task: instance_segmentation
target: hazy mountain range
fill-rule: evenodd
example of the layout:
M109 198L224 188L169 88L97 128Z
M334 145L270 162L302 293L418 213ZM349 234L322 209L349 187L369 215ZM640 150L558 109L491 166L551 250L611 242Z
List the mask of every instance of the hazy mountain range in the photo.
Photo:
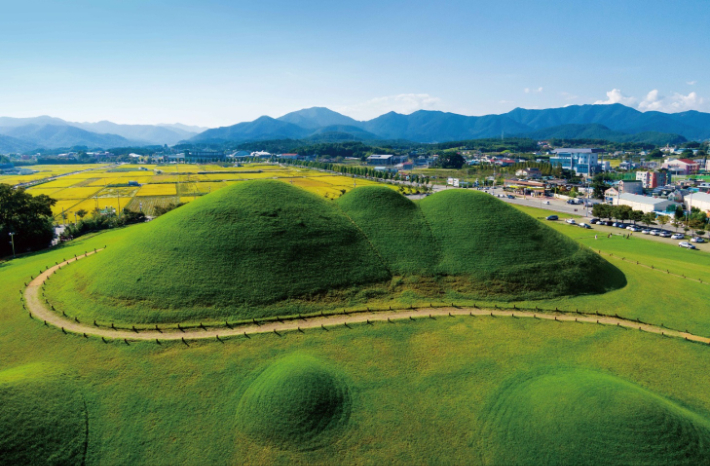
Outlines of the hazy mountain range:
M46 116L29 118L20 118L0 117L0 153L21 152L46 149L65 148L76 146L86 146L90 148L106 148L122 146L136 146L174 144L182 140L192 137L205 130L206 128L175 124L153 125L125 125L104 121L93 123L70 122L57 118Z
M390 112L368 121L359 121L326 108L316 107L293 112L278 118L264 116L252 121L214 129L208 129L177 124L155 125L123 125L105 121L94 123L74 123L47 116L23 119L0 117L0 153L81 146L107 149L112 147L164 144L172 145L179 142L202 143L244 142L277 139L346 140L404 140L426 143L497 137L529 137L535 139L561 138L566 139L604 139L616 142L646 142L659 145L680 143L688 139L697 140L710 139L710 114L696 111L669 114L655 111L644 112L619 104L605 105L577 105L560 108L533 110L518 108L500 115L468 116L438 111L418 111L408 115Z
M642 112L620 104L606 105L579 105L560 108L540 110L515 109L505 114L480 116L466 116L447 112L421 110L408 115L391 112L368 121L359 121L325 108L315 107L290 113L279 118L261 117L254 121L208 130L190 139L190 142L207 142L248 141L289 138L293 139L316 138L325 134L355 139L407 140L428 143L507 136L517 136L544 139L556 137L569 139L586 138L604 139L621 142L651 142L657 144L678 143L688 139L710 139L710 114L693 111L671 114L659 112Z

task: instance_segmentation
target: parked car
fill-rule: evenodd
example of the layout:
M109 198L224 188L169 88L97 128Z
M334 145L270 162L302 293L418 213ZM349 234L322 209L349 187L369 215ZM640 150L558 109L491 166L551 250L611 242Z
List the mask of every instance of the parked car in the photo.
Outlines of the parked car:
M679 243L679 247L690 249L696 249L696 247L692 244L686 241L682 241Z
M618 223L617 225L617 229L618 228L624 229L628 227L629 225L625 223Z
M511 195L507 195L507 198L510 199L515 199L515 196Z
M586 229L591 229L593 228L589 225L585 223L580 223L579 226Z
M629 226L626 229L633 232L641 232L642 230L641 228L633 225Z
M566 220L566 223L570 224L575 225L576 223L575 219L574 219L571 218Z
M560 218L556 215L548 215L550 216L546 217L546 220L553 221L555 221L559 219Z
M651 230L650 235L655 236L659 236L660 232L661 231L655 230Z
M613 222L611 226L616 227L618 227L619 223L617 222Z
M693 237L692 239L691 237L691 241L695 243L703 243L706 241L701 237Z
M607 221L603 223L605 224L604 225L608 226L612 226L613 225L611 221Z
M670 238L672 234L666 231L663 231L659 233L659 236L665 238Z
M599 218L598 218L592 218L589 223L592 224L602 223L601 222Z
M643 229L642 232L644 234L650 234L651 232L651 230L649 229Z
M684 237L684 234L676 233L671 236L672 239L676 240L681 239L681 241Z

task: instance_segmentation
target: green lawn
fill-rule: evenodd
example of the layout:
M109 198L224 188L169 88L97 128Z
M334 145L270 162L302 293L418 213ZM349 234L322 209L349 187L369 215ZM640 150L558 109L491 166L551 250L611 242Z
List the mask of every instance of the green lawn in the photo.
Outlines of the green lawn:
M46 266L87 250L121 242L131 227L79 240L68 246L0 264L0 377L0 395L13 396L13 411L0 404L0 429L0 445L53 445L52 432L32 431L32 425L69 425L62 431L67 448L57 452L56 463L72 462L82 438L74 427L85 403L88 416L86 464L499 464L501 459L538 465L541 458L570 459L569 445L574 445L573 459L609 459L608 452L638 448L636 455L614 458L639 464L662 441L670 447L661 453L677 464L706 454L706 427L710 414L710 347L616 327L497 317L458 317L382 323L278 335L271 334L212 341L181 343L104 343L99 339L65 334L26 316L19 298L23 283ZM628 286L608 294L544 301L545 305L586 306L675 327L710 334L710 312L706 311L709 287L610 258L627 276ZM701 256L674 249L655 254L661 244L640 240L597 240L581 236L587 232L554 227L583 243L599 244L599 248L674 265L676 273L685 270L708 274ZM268 439L260 420L239 418L256 412L278 426L276 438ZM30 388L36 381L46 388L18 397L3 390L8 383ZM316 416L322 409L293 410L288 403L311 405L324 397L328 400L327 417ZM614 447L580 439L609 432L616 434ZM251 402L262 398L284 407L282 419L277 410ZM628 431L629 420L641 419L647 428ZM31 411L43 393L49 393L43 409ZM539 440L557 447L541 450ZM497 408L512 393L514 402ZM283 361L298 361L292 371ZM610 395L588 399L591 392ZM22 421L31 415L29 428ZM530 393L510 392L527 388ZM516 382L530 381L522 388Z

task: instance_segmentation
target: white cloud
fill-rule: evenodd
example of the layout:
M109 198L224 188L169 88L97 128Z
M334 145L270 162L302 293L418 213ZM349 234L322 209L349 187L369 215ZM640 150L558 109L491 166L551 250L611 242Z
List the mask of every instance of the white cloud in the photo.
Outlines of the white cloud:
M419 110L431 110L440 105L441 99L432 96L428 94L415 94L403 94L388 96L374 98L365 102L348 106L339 107L335 110L359 120L370 119L392 111L404 114L409 114Z
M599 100L593 103L597 105L600 104L611 104L620 103L626 105L634 105L637 100L633 97L624 96L620 89L615 88L605 94L608 96L606 101Z
M537 88L525 88L524 91L526 93L540 93L543 91L543 87L539 87Z
M638 110L645 111L655 110L670 113L679 112L701 108L704 103L704 99L698 96L696 92L691 92L687 95L676 93L669 97L661 96L656 88L655 89L648 93L645 99L639 103Z
M694 85L698 82L695 80L691 81L688 81L687 84L690 85Z

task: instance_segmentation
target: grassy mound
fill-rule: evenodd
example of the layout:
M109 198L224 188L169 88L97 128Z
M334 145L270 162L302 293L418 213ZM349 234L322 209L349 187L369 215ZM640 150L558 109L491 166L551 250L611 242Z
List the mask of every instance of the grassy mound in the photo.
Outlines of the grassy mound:
M416 274L431 274L439 260L437 245L421 211L415 203L391 189L383 186L369 186L352 190L338 200L339 206L363 231L394 273L403 275Z
M147 302L151 307L176 308L192 306L221 306L269 303L284 299L318 293L334 288L387 279L389 272L358 228L330 202L282 182L270 180L238 183L202 198L126 233L123 242L74 268L77 275L74 281L90 295L128 301Z
M296 354L283 359L270 366L252 382L242 397L238 409L237 420L240 430L258 442L272 445L282 449L310 450L318 448L336 441L343 432L349 420L351 403L348 387L340 376L332 369L317 359L308 356Z
M510 381L502 390L486 413L483 436L484 448L492 455L485 460L488 464L530 465L577 464L641 465L652 464L705 464L710 453L710 421L664 398L624 380L608 375L585 370L569 370Z
M462 275L471 277L474 281L483 282L490 291L511 295L531 297L549 295L600 293L626 284L623 273L593 252L582 248L579 244L492 196L481 192L460 190L447 190L421 200L420 206L440 248L442 257L437 272L444 275Z
M51 377L47 378L41 369L33 366L25 366L0 372L0 465L20 465L41 464L45 465L83 464L87 438L87 419L83 399L76 389L67 382Z

